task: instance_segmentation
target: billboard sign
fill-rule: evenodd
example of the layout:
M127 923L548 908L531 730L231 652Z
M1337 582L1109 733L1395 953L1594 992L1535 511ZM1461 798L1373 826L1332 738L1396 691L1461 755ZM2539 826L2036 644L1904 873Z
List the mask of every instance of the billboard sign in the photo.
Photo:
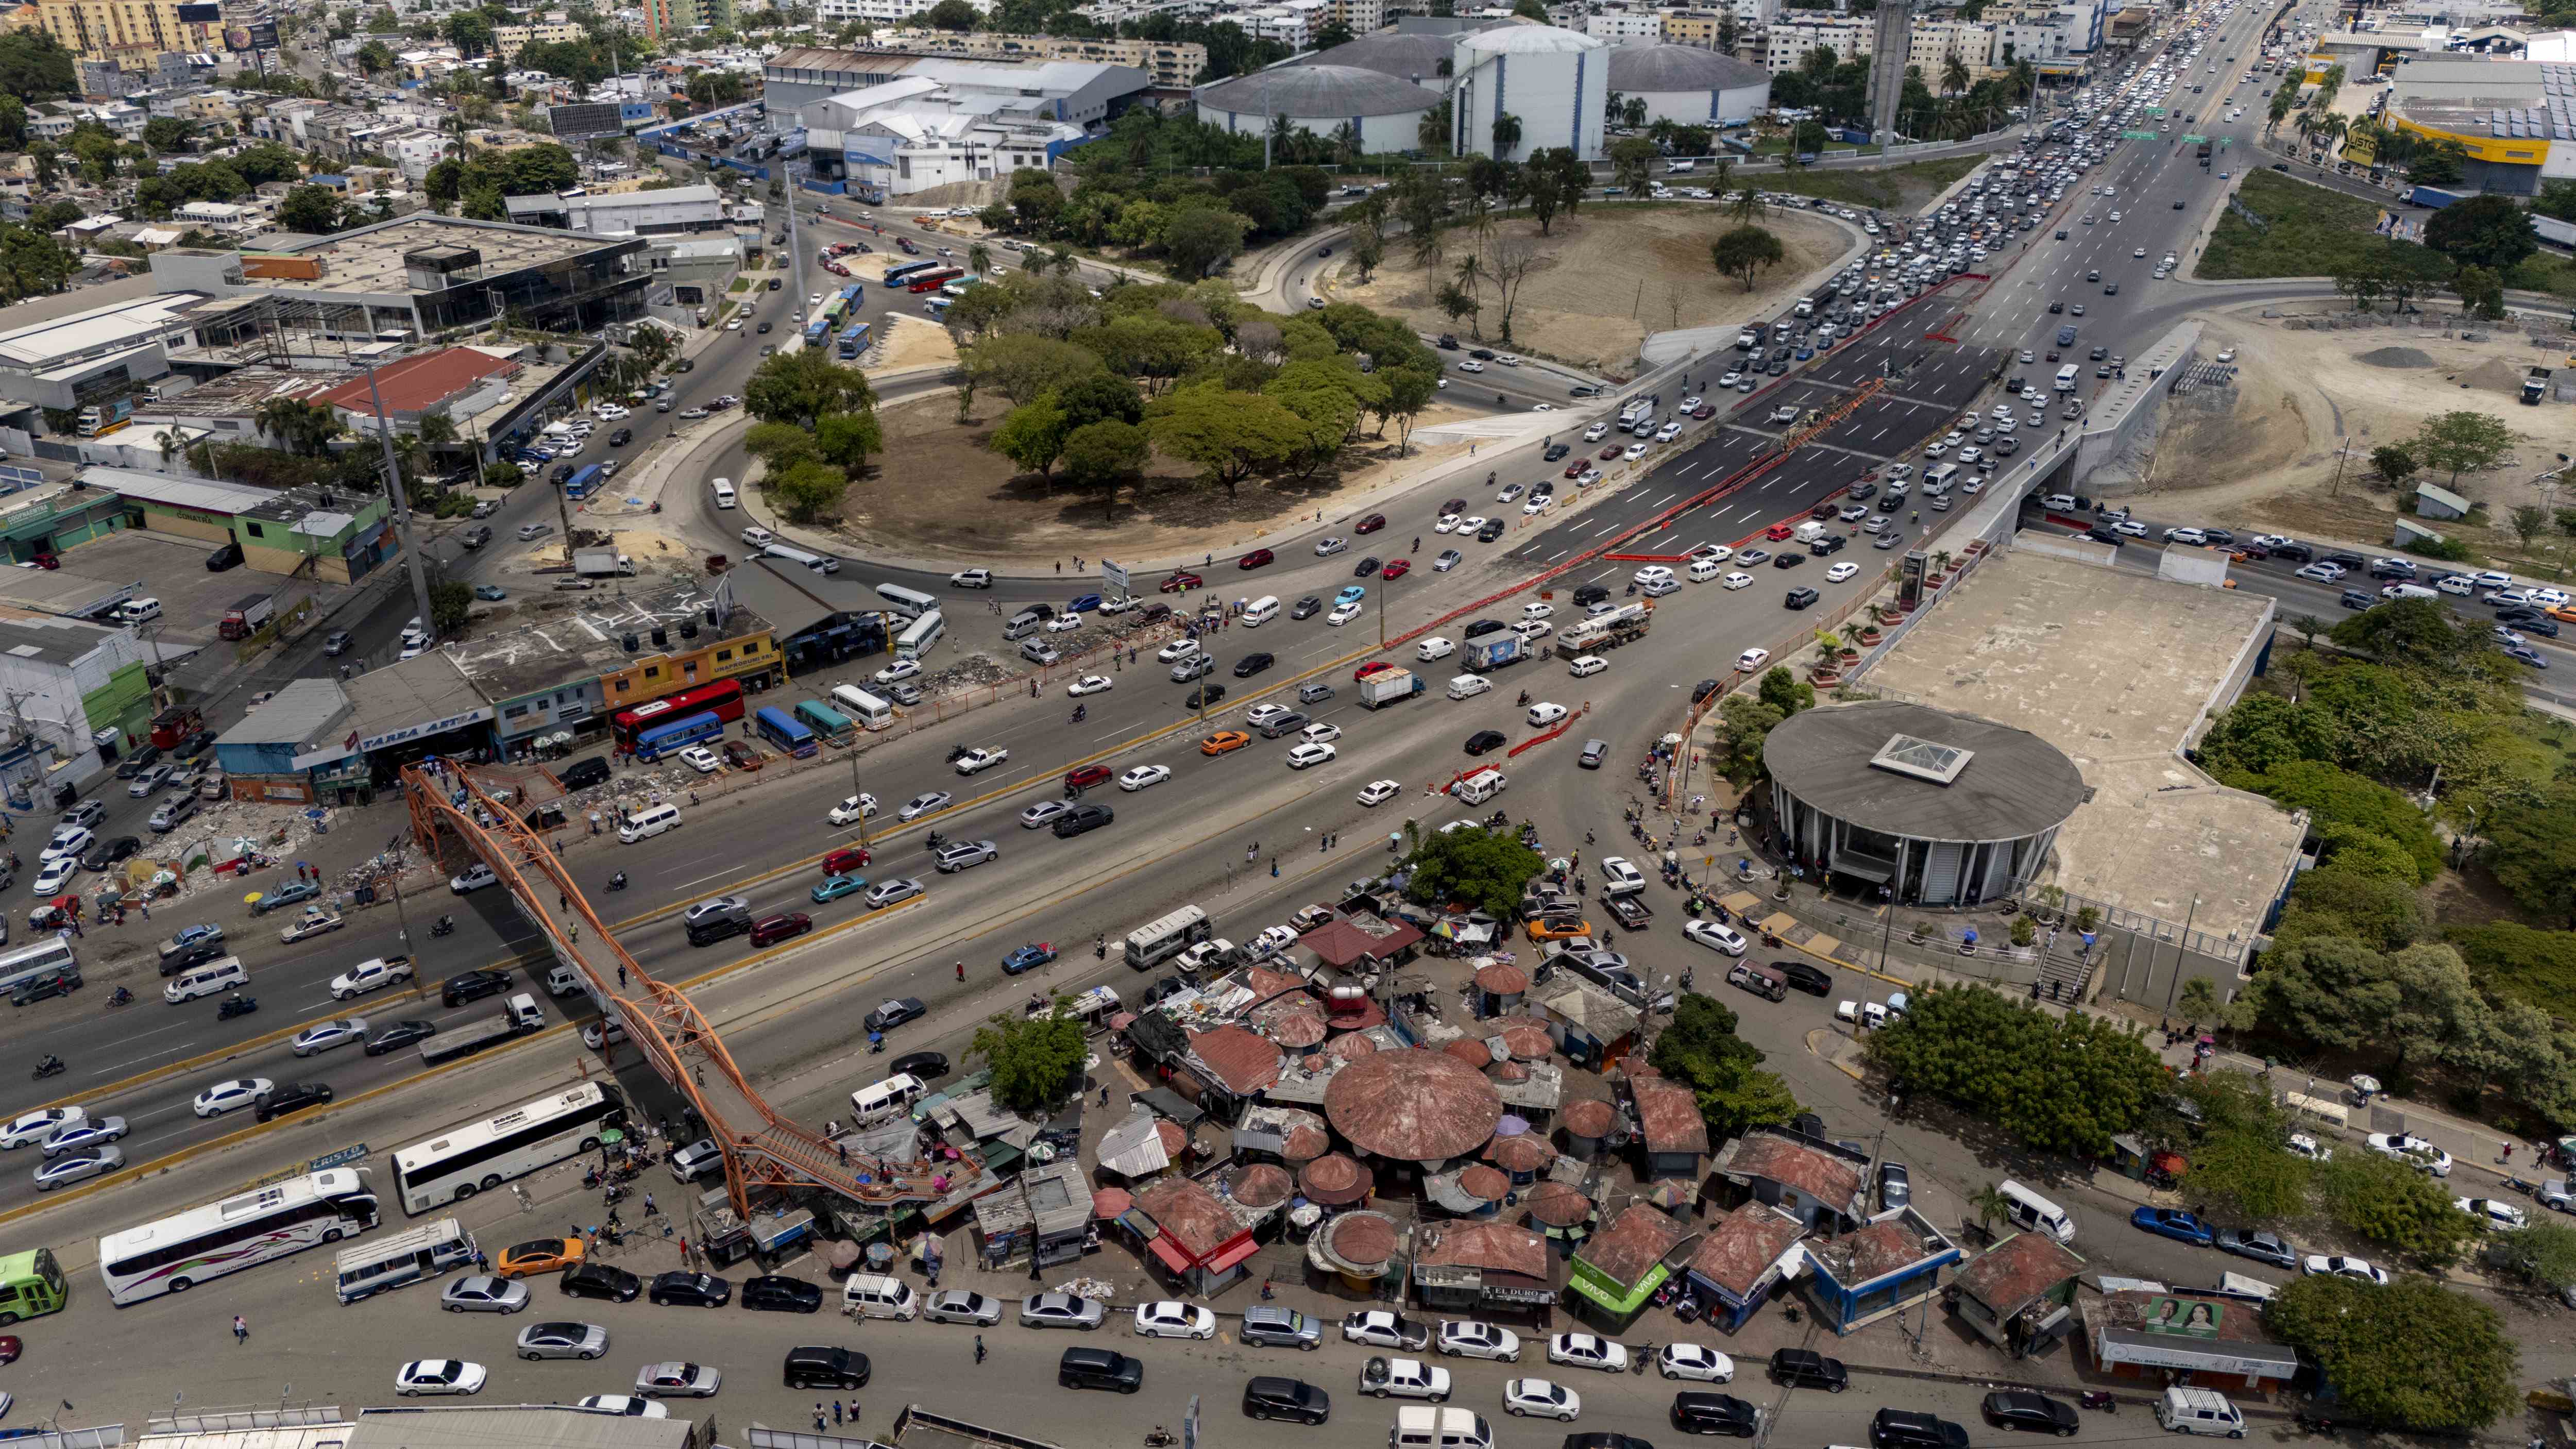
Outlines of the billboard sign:
M178 21L183 24L221 24L221 5L213 3L183 3L176 7Z
M278 25L272 20L261 20L227 27L223 33L227 49L236 52L279 49Z
M549 106L548 111L549 126L555 137L564 140L579 140L623 135L623 107L617 103L580 103Z

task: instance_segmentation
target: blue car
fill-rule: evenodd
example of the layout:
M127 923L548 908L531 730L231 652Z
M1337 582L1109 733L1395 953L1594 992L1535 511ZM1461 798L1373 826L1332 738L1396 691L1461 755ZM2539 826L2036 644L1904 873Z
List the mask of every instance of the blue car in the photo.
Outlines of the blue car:
M1336 605L1345 605L1360 602L1366 597L1367 591L1364 586L1355 584L1346 586L1339 590L1336 596Z
M1099 609L1103 601L1100 593L1086 593L1073 598L1066 607L1066 611L1070 613L1090 612Z
M2134 1211L2131 1218L2133 1226L2145 1231L2198 1246L2210 1246L2215 1238L2212 1229L2191 1213L2175 1209L2141 1207Z
M315 898L323 894L321 885L311 881L296 880L284 882L262 892L252 904L253 914L258 915Z
M848 875L833 875L827 877L810 890L811 898L817 904L825 903L847 895L863 892L869 884L866 879Z
M1001 963L1006 974L1016 975L1056 960L1059 952L1049 943L1031 943L1007 953Z
M2531 668L2544 669L2549 667L2546 658L2527 646L2506 646L2502 652L2508 657L2516 660Z

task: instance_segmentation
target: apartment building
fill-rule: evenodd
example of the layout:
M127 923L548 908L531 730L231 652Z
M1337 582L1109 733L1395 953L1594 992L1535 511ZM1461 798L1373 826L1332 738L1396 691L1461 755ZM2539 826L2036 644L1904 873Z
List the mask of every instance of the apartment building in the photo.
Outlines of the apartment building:
M935 8L937 0L818 0L817 13L820 23L826 30L849 21L863 21L875 26L895 26L914 19ZM989 16L995 8L994 0L967 0L982 15Z
M192 22L179 19L183 8L196 11L199 7L182 5L182 0L37 0L37 22L80 58L131 63L132 69L150 69L154 57L163 52L210 52L222 48L222 25L215 21Z
M1831 49L1842 62L1865 58L1874 51L1872 22L1846 18L1791 19L1784 16L1770 24L1764 34L1763 66L1774 73L1798 69L1808 54L1819 47ZM1794 12L1802 18L1811 12Z
M1662 12L1651 7L1611 5L1602 7L1585 17L1582 26L1585 34L1616 46L1657 44L1663 40Z
M581 40L583 33L581 27L568 21L553 21L493 27L493 49L506 63L514 61L520 50L532 43L567 43Z
M732 25L735 13L734 0L638 0L648 37L658 40L665 35L686 33L700 29Z
M1355 37L1364 36L1384 28L1387 23L1386 0L1331 0L1332 21L1346 29Z
M1208 63L1206 47L1195 43L1062 37L975 32L963 34L907 28L875 39L880 47L929 55L1025 61L1060 61L1127 66L1146 71L1156 88L1187 87L1195 82Z
M1913 18L1909 38L1907 65L1920 70L1925 83L1937 91L1947 60L1955 53L1975 80L1996 70L1998 23L1919 17ZM1763 66L1775 73L1799 68L1807 54L1819 47L1830 48L1843 62L1871 57L1875 52L1874 24L1860 19L1782 19L1772 21L1764 36Z

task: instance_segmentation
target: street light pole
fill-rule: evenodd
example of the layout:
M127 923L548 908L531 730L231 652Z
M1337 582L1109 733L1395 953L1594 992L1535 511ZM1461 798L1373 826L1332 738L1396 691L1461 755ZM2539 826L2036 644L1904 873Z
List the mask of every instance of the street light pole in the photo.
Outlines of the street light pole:
M859 766L859 752L854 745L850 756L854 794L857 798L859 843L863 850L869 846L867 823L868 813L865 793L861 785Z

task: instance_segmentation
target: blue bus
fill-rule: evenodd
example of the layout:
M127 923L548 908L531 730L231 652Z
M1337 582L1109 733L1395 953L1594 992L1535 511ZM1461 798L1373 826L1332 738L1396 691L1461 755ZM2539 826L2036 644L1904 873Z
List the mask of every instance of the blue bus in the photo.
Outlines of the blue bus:
M600 465L586 465L572 474L563 485L564 495L569 499L579 500L587 497L605 481L607 476Z
M829 336L830 324L827 320L817 319L806 328L804 342L807 347L819 347L824 345Z
M864 299L864 285L855 283L841 289L840 294L848 309L844 315L854 315Z
M883 276L884 284L890 287L902 284L910 277L919 273L939 268L945 264L941 260L931 258L888 267Z
M786 711L773 706L764 706L754 715L754 727L760 736L795 758L811 757L818 752L819 746L816 734Z
M634 753L638 760L651 761L703 742L721 737L725 724L716 712L706 711L643 730L637 734Z
M858 322L850 325L838 338L838 355L841 360L857 359L867 348L871 331L870 323Z

